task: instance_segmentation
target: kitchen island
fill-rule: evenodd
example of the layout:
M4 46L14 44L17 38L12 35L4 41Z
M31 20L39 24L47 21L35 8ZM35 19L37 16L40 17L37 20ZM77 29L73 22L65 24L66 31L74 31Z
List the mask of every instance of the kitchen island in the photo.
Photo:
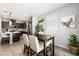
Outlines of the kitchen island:
M5 39L9 37L9 43L12 44L13 44L13 42L21 40L20 39L20 32L19 31L9 32L8 31L6 32L1 34L2 41L4 37Z

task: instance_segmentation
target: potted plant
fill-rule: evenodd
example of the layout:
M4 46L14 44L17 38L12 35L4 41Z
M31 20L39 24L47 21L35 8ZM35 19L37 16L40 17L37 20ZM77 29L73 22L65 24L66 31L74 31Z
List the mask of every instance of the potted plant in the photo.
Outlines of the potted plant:
M76 45L77 43L77 35L75 34L73 34L71 35L69 40L71 45Z
M70 37L69 42L70 40L69 48L70 52L76 55L79 54L79 48L77 46L77 42L78 44L77 39L77 35L76 34L72 34Z

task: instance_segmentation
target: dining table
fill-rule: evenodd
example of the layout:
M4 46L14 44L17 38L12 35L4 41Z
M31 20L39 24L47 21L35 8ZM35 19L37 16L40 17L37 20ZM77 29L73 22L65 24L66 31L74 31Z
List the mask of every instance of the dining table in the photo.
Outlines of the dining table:
M52 54L54 57L54 40L55 36L50 35L38 34L37 36L39 41L40 41L44 43L44 56L47 56L46 43L47 41L52 40Z

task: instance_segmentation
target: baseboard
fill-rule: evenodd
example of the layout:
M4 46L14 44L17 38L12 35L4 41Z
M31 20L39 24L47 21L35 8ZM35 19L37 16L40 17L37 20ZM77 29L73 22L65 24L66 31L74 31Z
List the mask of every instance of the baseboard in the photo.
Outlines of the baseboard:
M68 47L58 44L54 43L56 44L54 45L65 49L70 49Z

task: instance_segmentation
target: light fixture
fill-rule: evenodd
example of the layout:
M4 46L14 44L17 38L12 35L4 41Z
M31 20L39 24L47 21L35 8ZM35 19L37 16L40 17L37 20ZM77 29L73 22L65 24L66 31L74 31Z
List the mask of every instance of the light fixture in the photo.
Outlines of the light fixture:
M10 27L12 25L12 21L10 21L9 24Z

